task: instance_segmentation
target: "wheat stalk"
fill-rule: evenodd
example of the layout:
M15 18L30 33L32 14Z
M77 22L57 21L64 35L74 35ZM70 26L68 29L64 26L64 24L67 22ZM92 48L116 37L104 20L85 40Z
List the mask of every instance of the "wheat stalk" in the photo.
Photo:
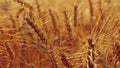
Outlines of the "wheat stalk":
M27 22L34 30L38 35L40 39L41 39L43 43L47 44L47 40L44 35L37 27L29 18L25 18L25 19Z
M74 24L75 28L78 22L77 21L78 7L77 4L75 7L74 5Z
M66 57L63 53L60 53L61 60L64 65L68 68L72 68L72 66L68 61Z
M73 35L72 34L71 31L72 33L72 28L71 30L69 19L67 14L65 10L63 13L63 15L64 13L65 23L69 36Z
M93 41L92 39L88 39L88 43L89 45L88 50L89 48L88 55L88 59L87 57L88 61L87 68L94 68L95 67L94 64L94 59L95 61L94 56L94 48L95 44L94 46Z
M56 24L57 24L56 19L55 21L55 17L52 12L50 8L49 10L49 14L51 18L52 22L55 32L55 34L57 34L58 36L59 32L59 31Z

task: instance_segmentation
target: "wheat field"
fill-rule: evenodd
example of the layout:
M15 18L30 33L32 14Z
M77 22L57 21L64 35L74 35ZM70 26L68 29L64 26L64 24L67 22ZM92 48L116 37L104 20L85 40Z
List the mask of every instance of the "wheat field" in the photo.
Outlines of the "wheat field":
M0 0L0 68L120 68L120 0Z

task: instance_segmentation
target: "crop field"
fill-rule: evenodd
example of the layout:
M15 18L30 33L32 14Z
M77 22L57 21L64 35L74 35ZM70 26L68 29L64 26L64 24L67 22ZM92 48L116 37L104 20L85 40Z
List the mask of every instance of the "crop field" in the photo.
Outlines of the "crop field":
M120 68L120 0L0 0L0 68Z

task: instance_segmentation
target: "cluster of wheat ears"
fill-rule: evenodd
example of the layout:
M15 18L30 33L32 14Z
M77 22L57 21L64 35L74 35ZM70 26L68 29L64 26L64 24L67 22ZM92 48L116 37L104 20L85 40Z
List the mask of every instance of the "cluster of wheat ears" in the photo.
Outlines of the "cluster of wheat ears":
M45 7L42 0L35 0L31 3L29 3L23 0L1 0L0 11L1 16L0 17L0 68L119 68L120 64L120 10L120 5L114 6L114 3L113 5L114 0L98 0L96 4L92 2L96 0L76 0L72 6L69 6L70 9L64 8L66 9L63 9L59 7L57 9L53 7L48 7L50 6ZM10 4L14 4L13 8ZM83 9L87 8L87 10L86 11ZM65 2L69 1L70 0L66 0ZM97 4L97 7L94 5ZM54 4L53 2L51 5ZM120 2L119 0L117 1Z

